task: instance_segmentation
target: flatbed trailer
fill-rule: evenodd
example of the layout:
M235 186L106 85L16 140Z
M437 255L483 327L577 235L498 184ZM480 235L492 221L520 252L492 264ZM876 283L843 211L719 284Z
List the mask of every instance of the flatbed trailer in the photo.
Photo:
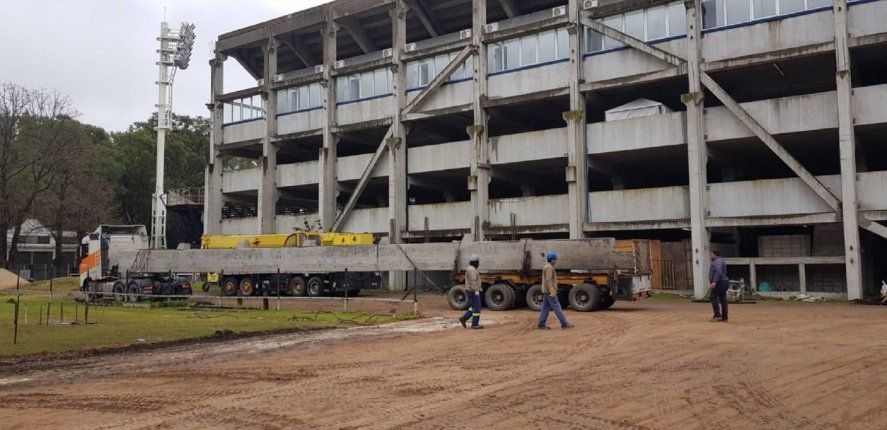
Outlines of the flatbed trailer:
M590 311L608 309L619 299L633 301L648 296L650 292L649 276L635 273L623 273L619 271L598 271L585 273L557 272L558 298L564 308L568 306L577 311ZM541 270L527 273L503 272L481 273L484 305L492 311L503 311L526 305L530 310L539 311L542 305L541 278ZM456 310L466 310L470 304L464 286L464 271L455 276L455 284L447 290L447 298L449 305Z

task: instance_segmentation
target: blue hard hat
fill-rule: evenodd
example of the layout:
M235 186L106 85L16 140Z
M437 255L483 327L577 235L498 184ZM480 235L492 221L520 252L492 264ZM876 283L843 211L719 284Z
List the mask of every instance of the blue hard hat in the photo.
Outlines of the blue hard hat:
M547 259L550 260L557 259L557 254L554 252L548 252L546 256Z

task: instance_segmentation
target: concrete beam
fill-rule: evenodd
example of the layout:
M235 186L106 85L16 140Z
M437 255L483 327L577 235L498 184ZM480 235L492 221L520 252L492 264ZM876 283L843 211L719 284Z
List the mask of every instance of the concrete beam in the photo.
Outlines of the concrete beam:
M242 51L236 49L231 56L242 66L244 70L248 72L254 79L258 80L262 78L262 76L244 57Z
M701 75L701 82L723 103L725 107L745 125L781 160L821 198L833 209L837 211L840 206L840 200L833 194L811 173L796 159L758 122L744 109L718 84L704 71Z
M287 39L281 40L282 43L289 48L306 67L310 67L321 63L310 52L300 36L293 34Z
M435 17L428 13L426 6L423 0L406 0L405 2L416 15L428 33L430 37L437 37L441 35L440 27Z
M512 0L497 0L508 18L513 18L520 14L517 4Z
M419 94L410 101L402 111L403 116L409 115L428 98L432 94L445 83L444 82L466 61L468 57L474 53L475 48L471 46L465 46L457 55Z
M866 216L860 215L858 219L859 226L887 240L887 227L884 226L870 219Z
M382 141L377 148L357 183L355 188L345 206L332 225L330 231L337 232L341 227L351 213L369 181L376 166L384 153L392 144L391 140L392 130L390 127Z
M357 18L353 16L347 16L341 18L337 21L346 31L357 44L364 53L368 53L376 51L377 49L362 26Z

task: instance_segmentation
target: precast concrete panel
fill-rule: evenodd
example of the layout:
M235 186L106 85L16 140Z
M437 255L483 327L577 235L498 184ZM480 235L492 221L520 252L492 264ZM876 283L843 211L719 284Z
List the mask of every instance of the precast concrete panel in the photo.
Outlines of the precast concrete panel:
M452 142L442 144L408 148L408 173L412 174L439 171L462 169L469 168L470 159L469 161L470 141L466 140L464 141Z
M416 112L422 112L471 104L473 92L472 82L469 80L449 83L446 83L440 87L417 107ZM407 102L409 103L421 93L422 89L411 89L407 94Z
M279 116L277 120L278 127L277 134L282 135L322 129L325 118L323 109L314 109L308 111L284 114Z
M303 162L287 164L282 164L278 165L277 174L277 181L278 187L292 187L317 184L319 179L319 160L311 160Z
M686 144L686 113L682 112L669 113L639 118L634 118L615 121L594 123L587 126L589 154L602 154L611 152L628 151Z
M364 173L374 154L360 154L358 155L339 157L337 160L337 172L339 181L358 181ZM387 177L389 170L389 161L388 157L381 157L371 173L371 178Z
M224 143L229 144L253 140L257 140L265 137L267 129L266 121L263 119L233 124L224 126Z
M568 198L567 194L556 195L510 198L491 200L491 226L511 226L511 213L515 214L516 226L542 226L556 224L569 224L569 214L564 209L568 203Z
M680 186L665 187L595 192L589 193L589 208L591 222L622 222L645 221L681 220L689 218L689 195L686 187Z
M429 218L429 230L451 230L466 229L470 227L471 209L469 202L452 202L450 203L444 203L420 205L408 205L409 230L414 231L421 231L425 229L424 222L425 218Z
M248 217L246 218L234 218L222 219L221 226L221 234L228 235L239 235L258 234L259 232L258 217Z
M595 82L602 81L669 69L673 66L669 63L633 49L624 48L616 50L585 55L583 66L583 76L586 82ZM668 52L683 56L686 51L686 38L682 38L654 44L653 45Z
M365 122L387 118L391 116L395 107L393 95L386 96L346 103L340 104L337 108L336 118L339 125L345 125Z
M554 89L564 88L569 85L569 75L572 69L569 62L560 62L541 66L536 66L522 70L510 71L489 77L488 94L490 98L500 98L516 96Z
M556 128L545 130L506 135L490 138L491 151L490 156L490 164L503 164L560 158L567 158L567 128Z
M255 192L258 190L260 177L258 169L254 168L223 172L222 180L222 187L223 193L232 193Z
M745 217L791 215L823 213L833 212L829 206L821 199L799 178L777 179L715 183L709 184L712 197L709 202L710 217ZM829 175L816 177L835 195L840 197L840 175Z
M863 3L851 4L848 10L848 25L850 35L854 37L878 34L887 32L887 9L883 2L877 1Z
M818 12L721 30L706 31L703 39L702 54L706 61L710 62L775 51L792 49L814 44L830 42L834 41L834 30L833 15L830 10Z
M366 233L387 233L389 224L388 207L380 207L378 208L355 209L346 221L345 221L341 231L345 232Z

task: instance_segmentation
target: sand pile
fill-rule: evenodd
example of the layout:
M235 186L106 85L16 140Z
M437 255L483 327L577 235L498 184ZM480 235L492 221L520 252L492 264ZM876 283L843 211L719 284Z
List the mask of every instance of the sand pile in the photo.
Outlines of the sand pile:
M4 289L15 288L17 280L17 276L16 274L5 269L0 269L0 289ZM29 282L23 278L22 278L20 282L21 285L29 284Z

